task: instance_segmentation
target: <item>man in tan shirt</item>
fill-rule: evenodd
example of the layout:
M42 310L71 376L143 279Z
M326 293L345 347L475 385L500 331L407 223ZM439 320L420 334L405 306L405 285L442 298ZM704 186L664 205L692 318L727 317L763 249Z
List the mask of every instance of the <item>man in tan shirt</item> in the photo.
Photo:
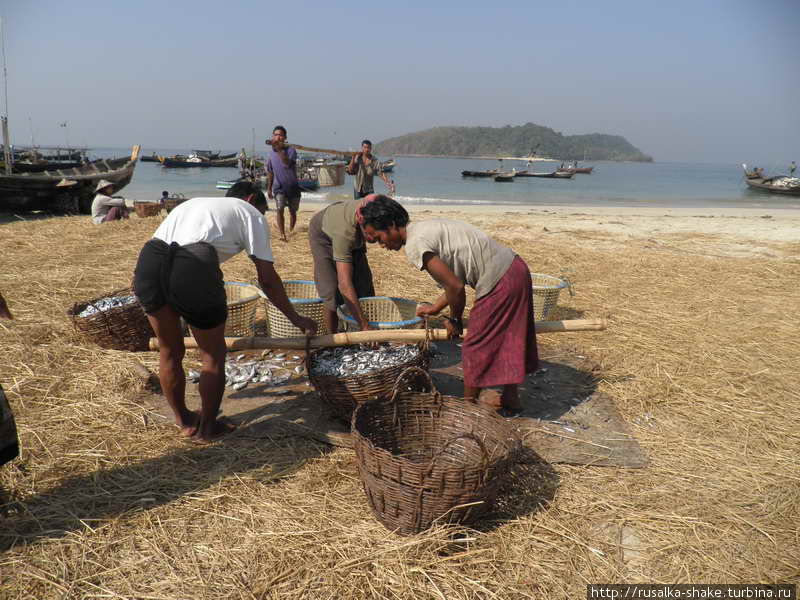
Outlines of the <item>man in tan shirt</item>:
M427 271L445 291L432 305L418 307L417 314L421 316L435 315L449 305L450 315L444 323L452 338L463 334L463 314L466 303L465 285L475 288L476 300L470 314L469 329L462 345L465 400L477 401L482 388L499 386L503 388L499 402L486 402L508 417L522 411L517 388L527 374L536 370L538 362L533 316L532 283L527 264L510 249L494 241L484 232L467 223L449 220L432 220L412 223L405 209L392 198L380 196L360 209L364 233L385 248L396 251L404 247L408 261L418 269Z

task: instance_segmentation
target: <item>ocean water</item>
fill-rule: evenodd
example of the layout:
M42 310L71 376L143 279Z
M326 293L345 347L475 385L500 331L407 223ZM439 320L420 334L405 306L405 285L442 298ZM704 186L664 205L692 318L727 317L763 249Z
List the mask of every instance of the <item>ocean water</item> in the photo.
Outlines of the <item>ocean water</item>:
M743 181L741 165L661 162L648 163L586 162L579 166L595 166L591 175L576 174L573 179L518 178L509 183L494 182L491 178L463 178L460 171L493 169L499 166L498 160L401 157L391 176L397 187L395 198L407 204L459 205L504 204L530 207L551 205L647 207L800 208L800 198L750 190ZM225 192L214 187L218 180L235 179L239 173L233 168L216 168L166 169L155 163L139 162L132 181L121 193L124 197L138 199L159 199L163 190L192 197L201 196L223 196ZM304 194L304 198L321 202L352 196L352 178L348 176L343 186L323 188L314 193ZM92 151L95 156L121 156L130 151L125 149L101 148ZM530 169L539 172L552 172L560 163L535 161ZM504 169L526 169L526 163L519 161L504 161ZM143 150L143 154L173 154L180 151L156 148ZM376 192L386 192L383 182L376 178Z

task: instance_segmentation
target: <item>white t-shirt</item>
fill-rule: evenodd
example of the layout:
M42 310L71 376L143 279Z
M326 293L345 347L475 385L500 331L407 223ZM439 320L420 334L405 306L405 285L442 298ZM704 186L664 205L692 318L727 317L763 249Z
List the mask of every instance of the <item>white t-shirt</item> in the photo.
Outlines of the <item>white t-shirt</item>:
M212 198L194 198L182 203L172 210L152 236L169 244L175 242L182 246L199 242L205 242L213 246L217 251L220 263L224 262L244 250L248 255L274 263L269 225L265 217L254 207L241 199L229 197L216 197Z

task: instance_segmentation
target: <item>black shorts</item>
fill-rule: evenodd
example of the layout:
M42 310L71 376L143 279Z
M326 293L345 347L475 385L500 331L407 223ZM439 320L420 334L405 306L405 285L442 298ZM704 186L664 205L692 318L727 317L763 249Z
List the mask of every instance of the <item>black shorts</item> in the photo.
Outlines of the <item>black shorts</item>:
M227 316L227 301L222 273L219 267L218 255L214 247L204 242L180 246L175 243L168 245L164 241L154 238L147 242L140 253L134 275L134 292L147 314L155 312L166 305L170 306L192 326L201 329L211 329L225 323Z

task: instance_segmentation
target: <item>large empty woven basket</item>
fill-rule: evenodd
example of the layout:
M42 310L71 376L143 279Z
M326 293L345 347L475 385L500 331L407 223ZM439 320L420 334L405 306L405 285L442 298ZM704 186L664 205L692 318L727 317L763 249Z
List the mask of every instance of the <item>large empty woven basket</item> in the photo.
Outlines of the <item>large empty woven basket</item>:
M228 314L225 329L225 336L231 336L236 337L253 335L257 305L261 296L259 287L251 284L238 282L225 282L225 289L227 298Z
M403 298L380 296L359 298L360 306L371 326L376 329L409 329L421 327L423 323L422 318L416 316L417 301ZM357 322L349 313L346 305L341 305L336 312L344 323L347 330L359 329Z
M283 282L286 293L293 307L298 314L309 318L317 323L317 335L323 335L329 333L324 321L324 307L323 300L319 297L314 281L302 280L288 280ZM265 299L269 336L274 337L293 337L305 335L299 328L295 327L281 311L267 299Z
M535 273L531 273L533 294L534 314L534 319L537 321L546 320L556 306L562 289L571 287L569 282L550 275Z
M401 374L392 398L362 403L354 411L351 427L359 474L373 514L386 527L401 534L415 534L437 523L474 521L491 507L510 469L517 459L522 448L520 438L506 421L498 416L491 408L452 397L440 396L423 370L412 368ZM427 380L429 391L406 391L408 375Z

